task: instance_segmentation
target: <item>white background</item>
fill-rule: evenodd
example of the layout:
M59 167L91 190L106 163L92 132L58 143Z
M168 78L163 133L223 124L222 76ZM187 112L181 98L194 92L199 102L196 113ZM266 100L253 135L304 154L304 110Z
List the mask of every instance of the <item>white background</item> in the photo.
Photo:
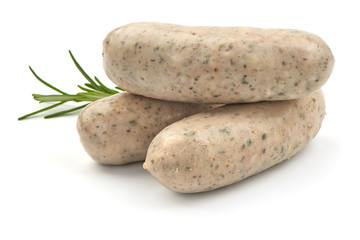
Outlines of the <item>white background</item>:
M14 1L0 2L0 87L1 94L0 221L0 239L218 239L360 239L360 173L359 141L360 137L359 119L360 19L356 1L226 1L155 1L74 1ZM37 82L28 69L29 64L42 77L65 91L73 92L77 91L76 85L85 82L72 63L67 51L71 49L88 74L97 76L107 85L114 86L106 77L102 68L102 40L109 31L121 25L139 21L155 21L191 25L249 26L254 27L302 29L317 34L325 40L333 51L336 61L332 76L323 88L327 103L327 115L318 136L300 153L290 160L232 186L202 194L180 194L172 192L159 184L139 163L116 167L101 166L92 161L82 148L76 132L76 115L56 119L46 120L40 117L18 122L17 117L43 107L31 99L31 93L49 94L54 92Z

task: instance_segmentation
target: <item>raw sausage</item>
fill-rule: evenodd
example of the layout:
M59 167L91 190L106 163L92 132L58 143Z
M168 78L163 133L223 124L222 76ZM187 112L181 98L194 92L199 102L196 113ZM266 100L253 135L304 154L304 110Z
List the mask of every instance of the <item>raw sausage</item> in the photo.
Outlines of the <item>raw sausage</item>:
M146 151L151 141L155 136L159 132L168 125L189 115L212 109L215 105L205 105L173 102L157 100L131 94L125 92L101 99L89 105L81 111L77 121L77 129L82 143L85 149L94 160L102 164L111 165L118 165L145 160Z
M145 22L129 24L118 28L110 32L103 41L103 65L106 73L111 80L122 88L132 93L154 98L173 101L203 103L225 103L254 102L266 100L282 100L295 99L309 94L316 91L326 82L332 71L334 60L332 53L326 43L316 35L299 30L277 29L268 29L237 27L194 27L160 23Z
M150 144L144 166L159 182L171 190L187 193L208 191L234 183L264 170L289 158L301 150L318 132L325 114L325 107L324 96L320 90L310 95L294 100L226 105L213 110L191 116L172 124L161 131Z

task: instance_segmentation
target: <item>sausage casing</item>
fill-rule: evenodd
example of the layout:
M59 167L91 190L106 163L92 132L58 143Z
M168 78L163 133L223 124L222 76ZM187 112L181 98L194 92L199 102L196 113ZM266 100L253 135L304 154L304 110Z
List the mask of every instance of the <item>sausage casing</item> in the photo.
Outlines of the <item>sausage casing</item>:
M187 193L207 191L229 185L262 171L289 158L301 150L318 132L325 114L325 107L324 96L320 90L310 95L294 100L226 105L210 111L191 116L172 124L161 131L150 144L144 166L161 184L175 191Z
M126 25L118 28L109 33L103 42L103 66L109 78L120 87L132 93L154 98L173 101L203 103L220 103L224 104L233 103L296 99L316 91L326 82L330 75L334 64L334 58L327 44L316 35L299 30L277 29L268 29L237 27L198 27L182 26L170 24L145 22Z
M81 111L77 121L77 129L82 143L85 149L94 160L102 164L111 165L118 165L145 160L146 151L151 141L155 136L159 132L168 125L189 115L212 109L215 106L173 102L157 100L131 94L125 92L101 99L89 105Z

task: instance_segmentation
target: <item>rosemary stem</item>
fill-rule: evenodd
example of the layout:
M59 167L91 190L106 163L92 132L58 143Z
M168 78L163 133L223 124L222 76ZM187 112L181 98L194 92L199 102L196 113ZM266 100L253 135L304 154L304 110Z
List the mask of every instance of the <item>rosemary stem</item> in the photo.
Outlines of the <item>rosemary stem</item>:
M61 94L53 94L47 95L37 94L33 94L33 98L41 103L46 102L57 102L52 105L39 110L28 114L17 119L22 120L42 112L49 110L69 101L78 102L93 102L99 99L111 96L115 94L120 93L116 90L107 87L95 76L93 81L89 76L83 69L77 61L69 49L69 53L72 60L76 67L85 78L87 82L84 87L79 85L76 85L84 92L79 92L76 94L69 94L57 88L39 77L31 67L29 66L30 71L35 77L38 80L43 84ZM77 107L47 115L46 114L45 118L51 118L61 116L66 114L83 108L89 104L89 103L82 105ZM120 88L116 87L114 88L124 91Z

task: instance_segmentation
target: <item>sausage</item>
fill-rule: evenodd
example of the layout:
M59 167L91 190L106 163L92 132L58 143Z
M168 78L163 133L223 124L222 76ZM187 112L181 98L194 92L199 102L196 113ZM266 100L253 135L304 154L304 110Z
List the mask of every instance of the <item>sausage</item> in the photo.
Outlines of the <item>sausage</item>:
M321 90L308 96L294 100L226 105L213 110L188 117L165 128L155 137L149 147L144 166L161 184L174 191L188 193L208 191L229 185L262 171L289 158L301 150L318 132L325 114L325 106L324 97Z
M316 35L304 31L281 29L268 29L237 27L195 27L174 25L170 24L145 22L122 26L110 32L103 41L103 65L106 73L113 82L122 88L132 93L154 98L174 101L200 103L233 103L296 99L316 91L326 82L330 75L334 64L334 58L327 44Z
M111 165L118 165L145 160L146 151L151 141L155 136L159 132L168 125L189 115L212 109L215 106L186 103L181 103L157 100L131 94L125 92L101 99L89 105L80 112L77 122L77 129L82 143L85 149L92 158L100 164Z

